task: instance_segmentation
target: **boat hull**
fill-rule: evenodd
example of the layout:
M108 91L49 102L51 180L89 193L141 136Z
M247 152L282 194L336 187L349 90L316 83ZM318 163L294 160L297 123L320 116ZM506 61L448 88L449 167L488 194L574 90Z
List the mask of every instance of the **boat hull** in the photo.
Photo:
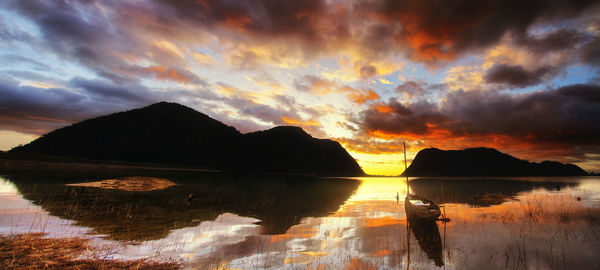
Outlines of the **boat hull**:
M442 214L439 208L434 202L426 200L422 198L415 195L410 195L405 198L405 210L408 217L409 215L412 219L423 220L431 220L435 221ZM420 200L426 202L430 204L429 206L415 205L409 200Z

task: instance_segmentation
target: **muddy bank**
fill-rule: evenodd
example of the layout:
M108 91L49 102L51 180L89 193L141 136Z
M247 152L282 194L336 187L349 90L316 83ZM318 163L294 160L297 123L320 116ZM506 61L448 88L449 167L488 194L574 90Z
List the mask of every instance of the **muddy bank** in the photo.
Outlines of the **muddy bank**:
M92 187L107 189L142 192L145 191L162 190L177 184L169 180L161 178L151 177L146 177L136 176L134 177L128 177L116 179L108 179L99 181L70 184L66 184L69 186Z

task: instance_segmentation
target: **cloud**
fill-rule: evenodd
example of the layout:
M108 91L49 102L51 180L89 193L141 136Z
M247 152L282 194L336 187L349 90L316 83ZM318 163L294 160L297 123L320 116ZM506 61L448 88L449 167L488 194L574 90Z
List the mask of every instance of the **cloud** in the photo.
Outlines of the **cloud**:
M28 86L21 86L18 81L8 77L0 76L0 111L0 129L9 130L32 134L41 134L49 130L66 125L66 124L79 118L86 116L82 105L85 101L85 96L62 88L52 88L46 89ZM70 104L70 106L64 106L64 104Z
M561 152L576 158L583 158L583 153L579 151L585 146L600 146L600 87L595 85L576 84L555 89L515 95L493 91L454 91L447 93L439 105L427 103L400 103L393 99L384 104L378 104L386 110L373 106L352 118L363 132L377 137L389 139L400 138L417 139L427 142L430 146L445 147L453 146L458 147L474 144L485 145L502 149L519 148L528 148L530 155L553 152Z
M93 72L118 84L126 82L135 83L139 81L140 77L148 77L158 80L169 81L181 83L202 83L202 80L187 68L186 54L192 59L200 54L183 49L175 43L169 41L162 36L151 32L142 32L139 24L133 22L137 10L148 10L141 2L134 3L101 1L97 2L87 1L66 2L62 1L9 1L6 5L32 21L41 35L36 40L47 52L55 54L58 58L79 63ZM211 61L206 56L203 61Z
M244 2L216 0L198 1L171 1L159 0L154 2L159 3L174 11L170 15L191 24L213 29L222 28L237 33L246 33L262 38L282 37L296 39L302 42L311 43L318 43L327 39L330 35L337 36L348 34L344 24L345 20L342 12L326 2L321 0L296 1L286 2L267 0Z
M515 38L515 43L527 47L529 51L536 53L545 53L564 50L569 50L575 47L576 45L585 40L584 35L575 29L562 28L540 36L533 36L528 34L518 35Z
M470 92L462 92L450 93L440 107L440 111L459 121L448 127L455 134L467 134L471 135L484 134L500 134L528 141L542 143L546 142L573 145L590 143L595 144L600 143L600 123L597 119L600 115L600 104L595 100L600 87L593 85L571 85L548 91L541 91L525 94L512 96L498 93Z
M294 80L294 85L295 89L301 92L309 92L314 93L318 95L325 95L330 93L336 91L338 87L335 82L321 78L317 76L311 75L305 75L301 77Z
M103 101L115 101L126 102L133 106L152 103L158 101L156 95L144 87L139 85L117 85L105 80L89 80L81 78L75 78L70 82L72 87L82 89L84 93L93 98L94 101L102 102Z
M359 72L361 79L365 80L373 77L377 75L377 70L375 66L371 65L364 65L366 66L362 66L359 68Z
M348 98L353 102L357 104L364 104L365 102L378 100L381 97L371 89L366 89L362 91L353 90L349 93L347 95Z
M395 140L389 141L377 141L362 137L358 137L356 138L335 138L335 140L342 144L349 150L355 152L373 154L395 154L399 153L403 151L403 142Z
M424 82L406 81L398 85L395 89L396 92L404 95L410 98L411 97L416 96L420 96L424 95L426 91L424 87Z
M388 25L398 23L403 26L400 34L395 37L398 43L408 46L408 55L413 59L418 61L433 62L448 60L452 60L462 53L487 47L495 44L507 33L523 36L527 34L528 29L536 23L553 20L564 20L576 17L599 3L595 1L543 1L539 2L503 1L419 1L415 0L403 1L384 0L382 1L363 1L360 10ZM552 36L550 39L554 41L559 39Z
M440 113L434 105L426 102L413 103L405 105L392 98L388 103L381 107L383 105L376 105L371 107L367 110L363 111L360 116L360 123L363 130L372 135L383 137L393 136L393 134L402 134L423 135L432 133L432 128L447 123L450 119Z
M3 63L13 65L13 66L19 64L26 64L37 70L46 70L50 68L50 66L33 59L24 56L13 54L2 54L4 55L0 55L0 59Z
M197 76L192 72L188 70L175 68L171 68L159 66L149 66L147 67L137 67L132 69L132 71L141 75L146 76L152 77L157 80L170 81L181 83L199 83L201 84L205 82Z
M229 119L254 119L259 121L255 125L243 124L250 129L256 127L272 127L276 125L295 125L303 128L314 136L325 136L322 125L315 117L320 114L316 110L297 103L294 98L279 95L275 95L271 98L277 103L273 105L263 104L259 98L254 94L219 81L216 85L218 90L223 95L220 101L226 106L231 108L231 112L238 116L234 117L229 117ZM307 119L301 116L300 112L310 115L313 118ZM257 131L255 129L250 131Z
M521 65L512 65L498 64L488 70L484 78L487 83L494 83L507 85L510 88L521 87L526 87L536 85L542 82L543 78L554 72L556 68L549 66L542 67L531 71L525 70Z
M276 80L265 74L261 74L263 75L255 77L246 76L245 78L259 86L270 91L275 92L281 92L285 91L285 88Z
M600 66L600 37L594 37L591 41L587 42L583 47L580 52L580 58L583 62L587 64L596 66Z
M441 92L449 87L445 84L429 84L424 81L420 80L421 81L416 81L408 80L410 81L405 81L395 87L395 92L402 95L406 98L412 99L413 98L421 98L432 94L436 92Z
M247 92L220 82L217 86L231 92L217 94L213 86L208 85L194 90L180 90L154 91L138 84L116 84L112 81L99 79L91 80L77 77L66 83L69 88L42 88L24 85L12 78L0 75L0 129L13 130L24 133L40 135L57 128L93 117L120 111L141 107L163 100L179 102L196 108L228 124L233 125L245 132L254 131L271 127L275 125L287 125L294 124L304 128L315 136L325 136L320 123L314 118L320 114L314 109L296 103L294 99L286 96L277 96L273 99L285 107L261 104L253 100L251 96L239 95ZM311 115L309 119L300 116L299 112ZM224 110L223 105L231 109ZM214 108L214 103L221 104Z
M334 93L345 93L348 99L353 102L360 105L370 101L376 101L381 97L374 90L366 88L364 89L359 89L351 87L347 85L340 85L331 80L324 79L320 77L312 75L305 75L294 80L294 86L297 91L304 92L308 92L317 95L323 96Z
M24 31L19 27L13 24L8 24L6 23L4 18L0 15L0 39L6 41L10 42L13 41L21 41L28 42L33 40L33 38L28 32Z
M53 87L45 88L25 85L11 77L0 75L0 129L18 131L24 133L39 135L75 122L102 115L144 106L163 100L177 101L185 103L193 103L204 109L204 101L209 100L215 100L220 97L212 95L204 89L199 89L195 91L183 90L176 90L161 92L152 91L138 84L116 84L111 81L99 79L91 80L77 77L67 82L64 88Z

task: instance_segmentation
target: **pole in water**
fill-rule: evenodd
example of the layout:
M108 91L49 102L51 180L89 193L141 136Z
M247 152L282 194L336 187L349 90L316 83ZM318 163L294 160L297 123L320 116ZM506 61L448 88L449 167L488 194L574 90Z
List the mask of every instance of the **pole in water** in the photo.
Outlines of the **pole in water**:
M407 191L406 195L408 198L409 192L409 187L407 171L407 167L406 150L406 144L404 140L403 144L404 148L404 157L405 169L404 173L406 178Z

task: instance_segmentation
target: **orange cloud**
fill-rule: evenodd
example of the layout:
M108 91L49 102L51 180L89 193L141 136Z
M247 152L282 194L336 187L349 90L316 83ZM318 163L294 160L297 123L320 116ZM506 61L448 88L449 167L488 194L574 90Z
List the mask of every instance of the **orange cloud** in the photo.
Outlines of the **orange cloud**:
M390 113L394 110L391 107L383 104L377 104L376 106L375 104L375 109L381 113L388 114L386 113Z
M226 16L226 17L223 23L226 27L234 29L238 31L239 32L243 32L247 25L253 21L245 14L241 14L233 15L234 14Z
M350 100L358 104L363 104L368 101L377 100L379 99L379 95L372 90L373 89L369 89L365 92L362 92L358 91L350 93L347 95Z
M190 83L196 81L197 77L191 73L187 74L181 71L175 69L158 66L151 66L142 69L142 72L149 74L151 74L158 80L173 81L181 83Z
M281 118L286 124L298 126L320 127L323 126L318 121L314 120L307 120L295 119L290 117L282 116Z
M377 154L395 153L402 151L402 144L396 142L401 141L409 141L422 142L412 151L417 151L424 148L434 147L446 150L452 150L476 147L487 147L494 148L522 159L539 162L545 160L555 160L563 162L574 162L573 155L573 149L565 145L553 143L545 143L537 141L533 138L516 138L512 136L501 134L479 134L459 135L445 129L433 128L429 134L395 133L377 130L373 130L368 132L370 136L390 141L391 142L375 144L369 142L367 147L359 141L343 141L347 148L355 152ZM567 159L570 155L571 159Z

